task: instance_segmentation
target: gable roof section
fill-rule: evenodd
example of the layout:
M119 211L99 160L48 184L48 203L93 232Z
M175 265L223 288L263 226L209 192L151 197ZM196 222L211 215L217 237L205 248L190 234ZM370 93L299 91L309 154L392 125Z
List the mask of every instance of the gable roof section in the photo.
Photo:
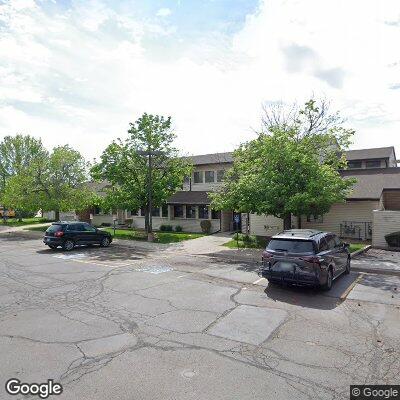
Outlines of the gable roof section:
M232 163L233 161L232 152L226 152L224 153L217 153L191 156L187 157L193 164L194 165L216 164L223 163Z
M352 190L347 197L348 200L379 200L384 189L400 189L400 168L394 168L375 169L349 170L341 171L341 175L345 178L356 178L357 180Z
M392 146L390 147L374 148L354 150L350 150L345 153L346 157L348 161L357 160L371 159L375 159L390 158L394 152L394 147Z
M210 200L207 192L203 191L179 191L174 194L167 200L167 204L178 204L199 205L210 205Z

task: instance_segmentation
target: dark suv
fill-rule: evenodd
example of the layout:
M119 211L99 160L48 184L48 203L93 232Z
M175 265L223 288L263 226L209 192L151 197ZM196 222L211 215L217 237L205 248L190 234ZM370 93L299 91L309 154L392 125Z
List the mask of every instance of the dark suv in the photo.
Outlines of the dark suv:
M342 274L348 274L350 271L350 260L349 245L342 242L334 233L323 232L315 230L297 229L288 230L273 236L262 256L263 265L261 271L261 275L273 283L282 283L298 285L302 285L319 286L326 290L331 289L333 280Z
M69 251L78 245L87 245L98 244L103 247L108 247L112 241L112 237L110 233L102 231L94 227L87 223L81 222L73 222L63 221L54 223L46 230L43 242L52 249L55 249L60 246L65 250Z

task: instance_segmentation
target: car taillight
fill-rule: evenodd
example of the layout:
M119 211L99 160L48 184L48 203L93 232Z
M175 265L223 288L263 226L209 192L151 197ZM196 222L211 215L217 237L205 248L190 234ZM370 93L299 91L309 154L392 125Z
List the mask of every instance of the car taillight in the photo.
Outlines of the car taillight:
M274 256L273 255L273 254L270 253L266 251L265 250L262 254L262 261L266 260Z
M55 237L61 237L65 234L64 233L63 231L59 231L55 233Z
M314 264L320 265L320 261L318 257L314 256L309 256L311 257L301 257L300 259L307 262L312 263L316 263Z

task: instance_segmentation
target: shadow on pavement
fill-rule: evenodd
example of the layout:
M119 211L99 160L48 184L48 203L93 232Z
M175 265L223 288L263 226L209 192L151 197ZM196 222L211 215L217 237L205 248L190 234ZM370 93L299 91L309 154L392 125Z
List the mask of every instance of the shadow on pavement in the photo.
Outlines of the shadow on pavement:
M335 280L331 290L326 292L319 288L290 286L282 286L269 283L264 292L270 299L293 305L324 310L330 310L335 308L344 301L348 294L354 286L359 276L359 273L352 273L349 275L342 275Z

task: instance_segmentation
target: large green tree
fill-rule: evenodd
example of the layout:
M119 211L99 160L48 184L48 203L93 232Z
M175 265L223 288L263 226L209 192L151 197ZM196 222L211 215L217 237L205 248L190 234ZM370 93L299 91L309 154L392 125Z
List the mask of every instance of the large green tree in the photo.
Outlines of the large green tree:
M58 221L60 211L82 210L93 202L95 194L90 191L85 184L88 178L88 167L84 159L79 152L67 146L58 146L49 154L46 150L43 155L33 160L17 174L7 180L4 192L3 197L5 203L25 211L36 211L40 209L44 211L55 211L55 217Z
M292 110L287 114L275 109L269 110L263 121L265 129L259 133L256 139L243 144L234 153L233 167L228 171L224 179L225 183L221 190L211 195L213 207L217 209L232 209L236 211L277 216L284 220L284 229L291 229L291 216L318 215L328 212L332 204L343 201L354 182L342 179L338 170L347 167L343 152L348 146L354 131L344 128L337 114L329 114L325 108L326 104L322 102L324 108L322 116L320 107L315 100L309 100L302 109Z
M96 180L104 179L112 183L112 188L108 191L103 203L109 208L113 209L120 208L134 210L143 207L146 212L146 226L148 233L152 232L151 219L151 207L158 207L165 203L168 197L181 188L185 176L189 175L191 171L191 166L185 158L179 157L178 151L173 144L176 136L171 128L171 118L144 113L135 123L130 123L129 136L125 139L118 139L109 145L101 156L100 162L92 168L92 175Z

